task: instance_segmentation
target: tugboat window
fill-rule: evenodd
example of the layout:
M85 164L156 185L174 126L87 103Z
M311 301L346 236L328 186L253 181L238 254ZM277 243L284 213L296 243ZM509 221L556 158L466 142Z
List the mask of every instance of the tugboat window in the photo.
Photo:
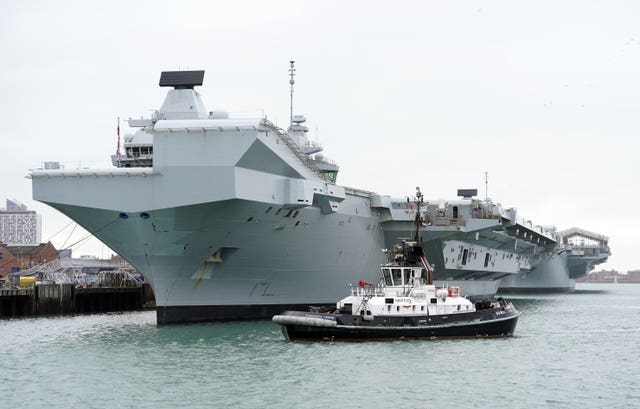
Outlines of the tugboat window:
M401 269L392 269L393 281L395 286L401 286L402 284L402 273Z
M383 274L385 282L385 285L389 286L393 286L393 282L391 276L391 271L388 269L383 269Z
M403 272L404 281L404 285L408 285L410 281L410 277L411 271L410 269L404 269Z

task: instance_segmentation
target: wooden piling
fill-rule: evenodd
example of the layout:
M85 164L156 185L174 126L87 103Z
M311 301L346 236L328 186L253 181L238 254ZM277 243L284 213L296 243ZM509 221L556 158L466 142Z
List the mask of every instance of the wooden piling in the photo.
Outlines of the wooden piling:
M116 311L127 311L140 310L149 304L150 296L148 291L143 286L137 287L107 287L77 288L71 284L41 284L34 287L27 288L11 289L0 288L0 317L12 317L36 315L51 315L77 313L98 313Z

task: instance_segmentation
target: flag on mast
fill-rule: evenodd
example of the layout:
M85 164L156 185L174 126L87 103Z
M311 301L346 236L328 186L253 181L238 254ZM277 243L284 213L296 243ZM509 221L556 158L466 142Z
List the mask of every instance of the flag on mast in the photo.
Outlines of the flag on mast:
M118 116L117 129L117 149L116 154L117 158L120 158L120 119Z

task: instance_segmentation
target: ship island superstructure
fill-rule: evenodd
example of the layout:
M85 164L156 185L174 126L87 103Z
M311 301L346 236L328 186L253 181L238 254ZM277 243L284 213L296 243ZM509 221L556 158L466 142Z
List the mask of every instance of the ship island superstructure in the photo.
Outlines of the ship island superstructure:
M415 213L404 197L396 199L367 191L336 185L338 166L319 154L322 148L309 141L304 116L292 115L288 133L265 118L245 119L231 118L224 110L207 111L195 87L203 84L204 71L163 71L159 85L171 88L161 108L148 118L129 119L128 126L137 130L134 135L125 136L125 154L112 157L114 169L40 169L31 171L34 198L49 205L70 217L135 266L152 286L156 298L157 322L164 323L269 317L285 309L331 304L341 295L345 285L362 279L375 280L375 272L384 259L383 250L411 231ZM434 279L450 281L448 285L459 284L467 295L493 295L484 283L495 287L501 277L527 270L544 258L554 239L516 217L515 212L486 201L464 199L460 201L428 203L424 212L425 225L421 230L422 244L443 274Z

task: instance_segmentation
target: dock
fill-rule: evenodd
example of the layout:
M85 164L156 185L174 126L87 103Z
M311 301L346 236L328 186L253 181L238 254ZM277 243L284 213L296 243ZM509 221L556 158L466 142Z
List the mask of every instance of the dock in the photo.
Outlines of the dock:
M72 284L41 284L25 288L0 288L0 318L46 315L99 313L121 311L132 311L141 310L155 306L153 292L148 284L134 287L77 287Z

